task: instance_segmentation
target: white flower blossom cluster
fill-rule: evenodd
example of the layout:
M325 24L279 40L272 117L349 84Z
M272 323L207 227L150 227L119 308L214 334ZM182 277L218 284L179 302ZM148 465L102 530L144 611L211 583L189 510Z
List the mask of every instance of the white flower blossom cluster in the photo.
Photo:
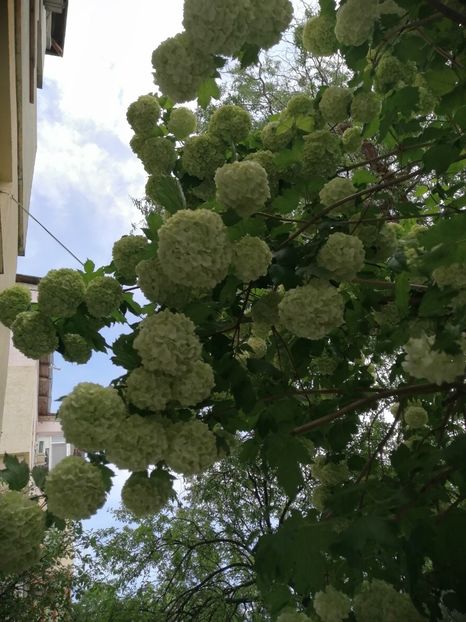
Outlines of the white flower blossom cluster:
M125 483L122 489L121 495L123 503L128 510L136 517L141 518L158 512L169 500L174 494L171 476L165 471L159 469L152 471L149 477L145 471L133 473Z
M250 12L248 20L248 24L247 43L258 46L263 49L268 49L279 42L282 34L289 27L293 14L293 7L290 0L250 0Z
M315 610L322 622L341 622L348 617L351 609L351 601L349 597L341 591L337 590L331 585L327 585L324 591L320 591L316 593L313 601L313 605Z
M13 335L13 343L16 348L26 356L36 360L55 351L59 343L54 324L49 317L41 313L34 311L26 311L18 314L11 327Z
M466 288L466 264L462 263L455 263L445 266L440 266L433 271L432 276L433 280L438 287L442 289L446 287L452 287L450 288L461 290Z
M161 114L161 107L156 97L151 94L140 96L140 97L128 107L126 117L129 124L136 134L146 134L156 127Z
M343 324L344 301L338 290L327 282L314 278L309 284L288 290L279 304L279 317L282 324L288 331L297 336L315 340L321 339Z
M324 185L319 194L321 202L325 207L329 207L335 203L339 202L355 193L356 189L353 185L351 180L347 178L335 177ZM349 199L349 200L336 207L332 211L332 213L337 213L349 209L354 205L354 199Z
M225 160L224 148L221 142L216 138L208 134L201 135L192 137L186 142L181 159L183 167L189 175L202 179L213 177L217 169L224 164Z
M67 441L85 451L98 451L106 448L116 433L119 426L126 416L126 408L117 391L112 388L106 388L94 383L83 382L76 385L71 393L65 397L61 404L58 415Z
M249 134L251 127L251 118L248 112L242 107L235 105L228 104L222 106L215 110L210 119L208 127L208 131L211 135L228 144L234 143L235 144L245 139Z
M358 237L339 232L330 235L324 245L320 250L317 256L317 264L329 271L338 280L352 280L364 266L365 254L363 244Z
M327 130L317 130L304 137L303 162L303 169L305 174L309 176L315 176L325 178L329 178L335 175L337 168L340 163L342 155L342 149L339 137Z
M215 384L213 371L210 365L198 359L191 367L188 372L174 381L172 387L173 399L177 401L183 406L192 406L198 404L209 396Z
M78 271L66 268L51 270L40 281L38 287L38 296L39 310L45 315L52 317L62 316L63 317L70 317L74 315L79 305L84 301L85 293L85 284L83 279Z
M127 284L134 284L136 281L136 274L135 270L136 266L144 257L148 244L146 237L141 235L126 235L114 243L112 251L112 257L116 270L121 276Z
M194 49L192 40L185 31L162 42L154 51L152 55L152 63L154 70L154 79L163 93L175 102L180 103L193 100L196 96L198 87L213 73L215 66L212 56L202 50Z
M40 559L41 545L45 531L45 514L36 502L29 499L21 492L8 490L0 494L0 577L15 573L18 574L26 570Z
M127 379L127 399L138 408L143 410L146 409L156 412L163 411L168 403L172 398L172 387L171 389L172 378L166 374L162 373L156 374L141 367L130 372Z
M303 47L314 56L330 56L338 51L338 42L335 33L335 19L329 15L319 15L311 18L306 22L303 31Z
M170 217L159 230L159 240L158 257L165 273L172 282L188 288L205 291L211 289L224 279L227 274L231 259L231 245L227 236L227 229L219 215L207 209L181 210Z
M351 104L351 114L352 120L356 123L369 123L376 117L380 110L381 102L378 96L374 92L368 91L370 92L359 92L353 96Z
M349 117L350 111L350 106L352 98L351 90L347 88L334 86L330 86L325 89L319 104L319 109L325 121L332 125L345 121Z
M196 131L197 125L197 117L189 108L183 107L178 107L171 110L169 120L167 124L167 129L179 140L183 140Z
M215 175L215 181L217 193L217 199L225 208L234 210L242 217L247 217L262 209L267 201L270 197L270 191L267 174L264 168L257 162L251 160L245 161L239 162L235 162L227 164L218 169Z
M278 171L273 152L269 150L260 150L247 155L243 160L250 161L255 161L263 167L267 174L271 196L275 196L277 194L279 187Z
M362 143L362 138L361 131L359 127L354 126L346 129L342 136L342 144L345 152L350 153L354 153L358 151L361 147Z
M413 405L409 405L404 412L404 418L405 422L409 428L414 429L422 428L427 424L428 420L428 415L426 410L421 406Z
M338 8L336 16L335 34L337 39L342 45L349 46L360 46L371 38L375 23L378 16L377 6L377 2L373 0L348 0Z
M166 429L162 420L156 416L144 417L132 414L121 422L106 449L106 457L113 464L122 469L127 469L133 471L142 471L150 465L154 465L165 458L168 446Z
M424 333L419 337L410 338L408 342L404 345L406 356L402 364L405 371L415 378L428 380L428 381L439 385L445 382L451 382L464 371L465 362L463 354L459 354L453 355L446 352L433 349L435 338Z
M314 100L308 95L304 93L300 93L291 97L287 104L285 111L286 116L291 116L293 117L303 115L314 116L315 112L314 107Z
M203 471L209 467L217 460L218 456L216 441L216 436L205 423L197 420L190 420L192 421L176 423L168 428L169 444L168 454L166 458L166 462L170 468L176 472L187 476L197 474Z
M85 302L88 310L91 315L97 318L105 317L118 308L121 302L123 294L122 289L118 281L112 277L108 276L100 276L92 280L87 286L85 296Z
M138 286L147 298L154 303L161 304L174 309L181 309L191 300L196 297L196 292L189 288L172 282L165 273L158 258L151 258L153 259L144 260L137 265L136 270L138 278Z
M88 362L92 354L92 350L85 338L78 334L68 333L63 336L62 339L64 349L63 354L64 360L79 364L84 364Z
M363 583L361 590L353 599L353 608L355 617L357 622L374 622L374 620L383 620L387 622L397 622L401 620L404 622L422 622L423 618L415 608L411 600L407 594L399 592L390 584L381 580L373 579L371 582L367 581Z
M246 235L235 243L233 247L232 267L235 274L240 280L246 283L257 280L261 276L266 274L272 260L272 254L267 244L260 238L253 236Z
M265 149L273 152L281 150L288 146L293 137L293 132L292 128L286 128L282 131L277 131L282 129L279 121L272 121L263 126L261 133L261 140Z
M175 165L177 159L177 155L174 143L171 139L157 136L147 138L143 143L139 152L138 156L143 164L146 172L151 175L158 177L162 175L166 175L171 173Z
M63 519L79 520L88 518L104 505L106 497L105 482L100 469L78 456L69 456L60 461L47 476L45 484L45 490L47 497L47 508L56 516Z
M9 328L19 314L28 310L31 303L31 294L29 288L19 285L15 285L0 292L0 322L5 326Z
M396 57L386 53L380 60L375 71L375 84L376 88L379 93L385 93L394 88L400 83L405 81L407 77L407 67Z

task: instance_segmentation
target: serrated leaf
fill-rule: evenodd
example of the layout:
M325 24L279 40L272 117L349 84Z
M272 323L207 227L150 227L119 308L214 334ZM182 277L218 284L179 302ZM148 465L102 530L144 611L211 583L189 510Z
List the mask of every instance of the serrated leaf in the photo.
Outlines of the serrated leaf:
M219 99L220 95L220 90L214 78L209 78L201 84L197 92L198 98L198 103L201 108L206 109L212 99Z
M435 144L424 153L422 160L426 171L434 170L439 173L445 172L447 170L451 163L455 161L459 155L461 151L460 147L450 144Z
M45 482L48 472L48 468L44 466L34 466L31 472L32 477L36 485L39 489L43 490Z
M24 462L20 462L15 455L5 454L3 460L5 467L4 469L0 470L0 479L6 482L11 490L19 491L27 485L29 481L29 470L28 465Z

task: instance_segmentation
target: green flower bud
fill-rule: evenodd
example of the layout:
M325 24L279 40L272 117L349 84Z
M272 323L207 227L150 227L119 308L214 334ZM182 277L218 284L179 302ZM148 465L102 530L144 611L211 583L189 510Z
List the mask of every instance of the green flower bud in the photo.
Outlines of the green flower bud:
M136 134L146 134L156 127L161 114L161 108L156 97L151 94L140 96L140 97L128 107L126 117L128 122Z
M346 178L335 177L325 184L319 194L321 202L326 208L356 193L356 189L353 185L350 179ZM334 214L350 209L354 204L353 198L348 200L330 211Z
M54 325L50 318L41 313L33 311L27 311L18 314L11 327L13 335L13 344L22 353L29 358L37 360L55 351L59 344L58 339Z
M272 151L272 152L279 151L287 147L293 138L294 134L292 128L287 128L281 131L281 125L279 121L273 121L268 123L262 128L260 136L265 149Z
M144 258L148 245L147 239L143 236L139 235L126 235L113 244L112 255L113 261L117 271L121 276L125 283L132 284L136 282L136 274L135 269L138 263Z
M77 385L69 395L65 397L61 404L58 414L66 440L81 449L88 451L97 451L105 449L126 416L126 408L117 391L112 388L105 388L97 384L85 382Z
M225 165L216 171L215 180L217 192L217 200L228 209L234 209L241 217L247 217L262 209L270 196L267 174L263 167L255 161L241 161Z
M12 574L18 575L28 569L40 559L41 545L45 532L45 514L37 503L27 498L23 493L15 491L6 491L0 495L0 577Z
M310 115L314 115L314 100L307 94L302 93L292 96L287 104L286 109L286 113L291 116Z
M0 322L6 327L10 328L16 318L19 314L28 310L31 302L31 294L29 288L19 285L15 285L4 290L0 294Z
M406 73L406 69L401 61L392 55L386 54L380 59L375 72L375 83L377 90L381 93L386 93L397 86L401 82L404 80Z
M134 347L138 352L146 369L178 377L189 371L192 365L201 355L201 345L199 339L195 333L195 326L191 320L181 313L175 313L165 310L148 317L142 322L140 331L134 341Z
M159 230L159 240L158 257L165 273L171 281L184 287L205 291L213 288L224 279L227 274L231 258L231 245L227 236L227 229L219 215L207 209L198 209L194 211L188 210L180 210L170 217Z
M83 458L76 456L69 456L60 461L47 476L45 484L45 490L47 497L47 509L58 517L64 519L80 520L88 518L104 505L106 497L106 488L104 479L99 468L87 462Z
M247 137L251 129L251 118L248 112L239 106L235 105L224 105L214 111L209 123L208 130L211 135L229 144L241 142Z
M316 340L320 339L344 323L344 301L337 289L325 281L314 279L307 285L288 290L279 304L279 313L280 321L287 330L296 336Z
M92 348L82 336L78 334L69 333L62 336L62 340L64 348L64 351L62 355L65 361L80 364L84 364L88 362L92 355Z
M283 33L290 25L293 14L293 7L290 0L251 0L251 9L248 18L248 31L246 39L249 44L256 45L260 48L264 49L268 49L279 42Z
M371 581L366 581L362 584L361 591L353 598L353 610L357 622L374 622L374 620L394 621L399 620L403 620L403 622L422 622L423 618L415 608L411 600L407 594L399 592L391 585L381 580L374 579Z
M335 34L335 18L329 15L318 15L308 20L305 25L303 31L303 47L314 56L330 56L334 54L338 51L338 43Z
M236 276L245 283L256 280L261 276L266 275L272 259L272 254L269 247L264 241L257 237L246 235L234 244L233 249L232 267Z
M361 147L362 143L362 138L361 131L359 127L350 127L345 130L342 136L342 144L345 152L349 153L353 153L359 151Z
M173 489L172 478L168 473L162 470L156 470L152 472L150 478L145 471L133 473L124 484L121 495L124 506L136 517L141 518L159 512L175 494Z
M85 291L85 285L82 276L75 270L64 268L65 269L51 270L40 281L38 287L38 297L39 309L44 315L56 317L70 317L74 315L79 305L84 301Z
M407 408L404 413L404 419L408 427L412 429L416 429L424 427L428 421L428 416L427 412L424 408L420 406L416 406L412 405Z
M118 308L122 300L123 293L120 285L118 281L112 277L106 276L97 277L88 284L86 291L85 300L89 313L93 316L98 318L107 316Z
M172 109L167 126L168 130L179 140L183 140L196 131L197 123L197 117L191 110L185 107L180 107Z
M337 590L332 585L327 585L324 591L320 591L315 594L313 604L315 610L322 622L340 622L348 617L351 609L351 600L347 595Z

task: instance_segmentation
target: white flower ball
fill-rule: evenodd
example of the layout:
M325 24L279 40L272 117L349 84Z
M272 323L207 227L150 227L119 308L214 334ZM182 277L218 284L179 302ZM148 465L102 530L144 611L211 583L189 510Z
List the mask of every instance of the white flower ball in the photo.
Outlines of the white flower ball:
M201 344L195 332L195 326L191 320L182 313L173 313L167 309L146 318L142 323L140 331L134 341L134 347L141 357L143 365L146 370L178 377L187 372L195 361L199 359L201 352Z
M388 622L422 622L424 619L415 608L411 600L407 594L399 592L392 585L380 580L374 579L371 581L365 581L362 585L360 592L353 598L353 610L357 622L373 622L376 620L382 620Z
M118 281L112 277L108 276L100 276L92 280L88 285L86 289L85 300L89 313L96 318L104 317L110 314L119 307L123 297L123 291Z
M148 242L144 235L126 235L114 243L112 251L112 258L117 271L125 282L129 284L135 283L136 279L136 274L135 270L136 266L144 257L148 246Z
M191 110L185 107L179 107L171 110L169 120L167 124L168 130L179 140L183 140L196 131L197 125L197 117Z
M177 155L174 142L170 139L156 136L145 140L138 155L147 173L156 177L163 175L169 175L172 171L176 163Z
M233 247L232 267L236 276L245 283L257 280L259 277L264 276L267 272L272 260L272 254L268 246L264 241L257 237L246 235L235 243Z
M167 404L172 398L171 377L162 373L156 373L140 367L130 372L127 379L127 399L138 408L145 409L157 412L164 410Z
M287 291L279 305L279 313L280 321L285 328L296 336L316 340L320 339L344 323L344 301L338 290L327 282L314 278L309 284Z
M416 429L424 427L428 421L428 415L426 410L421 406L412 405L407 407L404 413L404 419L408 427L412 429Z
M144 295L152 302L166 306L175 309L182 309L186 304L197 296L196 292L189 288L172 282L165 273L160 262L157 258L144 260L139 263L136 268L138 279L137 283Z
M11 326L13 344L22 353L29 358L37 360L55 351L59 344L57 335L54 324L50 318L43 314L35 311L25 311L18 314Z
M345 46L360 46L371 38L375 23L378 16L377 7L377 2L373 0L347 0L346 4L341 5L337 12L336 17L335 33L338 41Z
M165 273L172 282L187 288L205 291L212 289L226 277L231 259L231 246L227 234L227 229L219 215L207 209L180 210L168 219L159 231L159 240L158 257Z
M376 117L380 110L381 104L379 97L374 92L360 92L353 96L351 104L351 114L352 120L356 123L369 123Z
M349 113L352 96L350 89L342 87L330 86L325 89L319 104L319 109L324 119L332 125L345 121L349 117Z
M249 113L242 107L235 105L228 104L222 106L215 110L210 119L208 127L208 131L211 135L228 144L237 143L245 139L248 135L251 129L251 118Z
M326 208L352 195L356 192L356 188L353 185L351 180L347 178L335 177L324 185L319 194L321 202ZM354 206L354 199L350 199L337 206L331 212L336 213Z
M349 470L347 464L343 461L338 463L328 462L322 457L317 457L313 463L311 468L312 476L322 484L326 486L335 486L346 481L349 477Z
M161 114L161 107L156 97L151 94L140 96L140 97L128 107L126 118L131 127L136 134L147 134L156 127Z
M314 56L330 56L336 53L338 49L338 43L335 34L335 19L329 15L319 15L309 19L304 26L303 33L303 47Z
M304 137L303 159L304 173L310 177L317 177L328 178L334 176L338 166L342 157L342 148L338 136L327 130L317 130Z
M290 25L293 14L293 6L290 0L251 0L250 4L252 9L248 21L248 25L247 42L260 48L264 49L268 49L279 42L283 33Z
M334 277L338 280L352 280L364 266L365 253L363 244L359 238L355 236L337 232L330 235L326 242L319 252L317 258L318 265L331 272Z
M124 484L121 494L124 506L136 517L141 518L157 513L162 509L175 494L172 483L172 477L165 471L159 469L153 471L149 477L145 471L133 473Z
M362 138L361 131L359 127L350 127L345 130L342 136L342 144L345 152L350 153L354 153L360 150L362 143Z
M340 622L348 617L351 609L351 600L347 595L337 590L329 584L324 591L320 591L315 594L313 605L316 612L319 616L322 622Z
M173 398L177 400L182 406L194 406L207 398L210 394L215 384L213 371L211 366L200 360L193 363L192 368L182 376L173 381L172 389L173 393Z
M66 268L51 270L40 281L38 287L38 296L39 310L45 315L52 317L70 317L74 315L79 305L84 301L85 291L85 286L84 281L81 275L78 271Z
M408 342L403 347L406 353L406 357L402 364L405 371L415 378L428 380L430 382L440 385L445 382L453 382L458 375L463 374L465 362L463 354L454 355L441 351L433 349L433 345L435 341L435 336L428 336L424 333L419 338L410 338Z
M191 137L185 144L181 160L184 169L190 175L202 179L213 177L217 169L225 163L225 152L223 144L216 138L208 134L203 134Z
M63 357L65 361L81 364L87 363L91 357L92 353L91 347L86 340L79 334L68 333L63 336L62 340L64 348Z
M31 302L31 295L30 291L27 287L20 285L15 285L0 292L0 322L9 329L19 313L25 312L29 309Z
M278 131L281 129L279 121L271 121L262 128L260 136L265 149L274 152L279 151L287 147L293 137L293 132L292 128L288 128L283 131Z
M203 472L213 464L218 458L217 447L215 434L209 428L206 424L196 420L190 420L192 421L176 423L168 428L169 446L168 453L166 460L167 465L176 472L186 476L193 475Z
M251 160L226 164L217 170L215 177L215 181L217 193L217 200L228 209L234 209L241 217L247 217L262 209L267 201L270 197L270 192L267 174L264 168L257 162Z
M445 266L440 266L433 271L432 276L433 280L438 287L442 289L446 287L452 287L450 288L461 290L466 288L466 264L462 263L455 263Z

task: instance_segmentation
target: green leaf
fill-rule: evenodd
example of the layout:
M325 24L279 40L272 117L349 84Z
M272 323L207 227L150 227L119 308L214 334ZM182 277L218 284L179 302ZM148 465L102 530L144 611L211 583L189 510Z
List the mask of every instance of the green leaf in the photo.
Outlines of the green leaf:
M266 440L266 456L271 466L276 469L277 473L278 481L290 498L294 498L303 482L303 476L299 465L299 461L304 462L308 457L305 447L297 438L281 433L270 435Z
M182 188L178 179L172 176L164 175L156 181L152 187L152 195L156 202L170 213L172 214L179 210L186 209L186 200Z
M395 301L398 308L401 314L404 315L408 312L409 307L410 293L410 276L408 272L404 272L396 276L395 283Z
M95 268L95 264L92 260L88 259L87 259L84 264L84 269L85 273L91 273L93 272Z
M31 474L36 485L39 489L43 490L45 482L48 472L48 468L44 466L34 466L31 472Z
M315 122L314 117L307 115L298 115L295 122L296 128L297 128L307 133L311 132L315 126Z
M3 460L5 467L4 469L0 470L0 479L6 482L11 490L21 491L29 482L29 470L28 465L24 462L19 462L18 458L14 455L5 454Z
M454 162L458 157L461 151L460 147L450 144L436 144L429 148L424 154L423 159L424 167L426 171L434 170L439 173L445 172L453 161Z
M457 110L454 116L454 123L458 126L463 130L466 130L466 105L464 106L463 106Z
M282 214L286 214L291 212L297 208L300 200L300 193L292 188L288 188L280 195L276 197L273 201L271 205L273 212L277 212Z
M442 96L452 91L455 87L458 79L455 72L451 68L445 67L440 70L434 69L427 71L424 75L426 81L429 87L436 96Z
M212 99L219 99L220 95L220 90L214 78L209 78L201 84L199 88L197 93L198 97L198 103L201 108L206 109Z
M148 228L143 230L150 241L156 241L158 238L158 231L164 222L162 216L155 211L151 211L146 217L146 220Z
M100 472L105 485L105 489L107 493L111 490L113 484L112 479L115 475L114 471L108 467L102 464L94 463L94 465L98 468Z
M241 49L236 57L240 60L240 65L242 69L247 67L258 63L260 50L259 46L252 44L245 43Z

